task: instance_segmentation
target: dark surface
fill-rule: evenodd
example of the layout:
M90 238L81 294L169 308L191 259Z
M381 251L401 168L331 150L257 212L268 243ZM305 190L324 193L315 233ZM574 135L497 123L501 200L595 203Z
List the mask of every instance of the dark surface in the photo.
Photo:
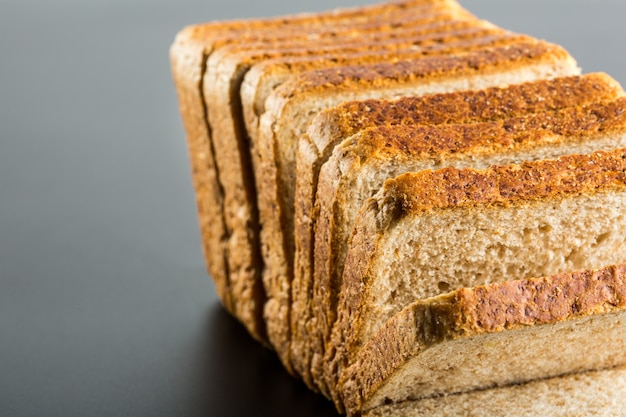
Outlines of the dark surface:
M282 4L278 1L106 0L3 0L0 9L0 416L333 416L333 407L284 373L273 354L257 345L219 306L203 265L184 139L168 64L167 50L177 30L189 23L207 20L319 10L335 5L357 5L358 0L309 0ZM626 3L620 1L470 0L463 2L473 12L500 25L563 44L571 51L585 71L605 70L624 83L626 70L623 65Z

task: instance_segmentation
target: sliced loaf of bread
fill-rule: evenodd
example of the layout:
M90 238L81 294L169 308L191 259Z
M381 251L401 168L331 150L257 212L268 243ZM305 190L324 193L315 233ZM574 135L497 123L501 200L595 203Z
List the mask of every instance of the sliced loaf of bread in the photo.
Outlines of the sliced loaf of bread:
M353 43L341 44L337 37L325 40L331 43L327 46L321 46L313 50L288 43L283 45L281 49L264 49L240 52L248 47L223 48L210 57L204 83L204 96L209 103L208 117L212 130L212 138L215 148L220 150L221 156L217 161L217 168L224 191L224 213L229 237L227 246L231 291L247 320L260 315L261 300L253 295L259 292L254 290L256 285L261 282L262 263L260 258L259 223L256 198L255 173L259 169L251 151L255 146L253 130L243 127L242 104L238 92L244 75L255 62L277 61L290 66L294 74L317 68L337 66L348 63L385 61L394 57L407 58L464 51L531 39L524 36L511 34L502 30L477 27L458 32L423 35L373 45L369 43ZM290 303L288 299L280 303L283 310L268 309L264 317L268 327L268 336L284 363L288 364L288 307ZM284 292L267 277L265 288L269 293L270 300L276 298L275 292ZM265 259L269 258L273 252L265 249Z
M562 48L542 42L531 42L449 56L428 57L423 59L363 66L333 68L309 72L291 79L275 89L266 101L265 112L261 117L258 147L262 161L260 185L258 191L260 216L266 241L276 246L274 253L277 263L275 267L265 265L268 270L283 271L275 280L284 283L281 287L290 290L289 269L293 262L295 170L296 146L299 137L305 132L309 122L319 111L347 100L371 98L390 98L405 95L422 95L437 92L479 88L577 74L578 70L574 61ZM313 376L323 393L330 395L320 380L322 371ZM318 334L308 337L305 343L320 342ZM309 327L317 331L317 324L310 320ZM322 370L321 360L312 369Z
M293 339L291 345L293 357L305 358L311 354L302 347L307 323L312 315L314 258L313 253L313 228L319 211L313 210L320 168L327 161L336 145L365 129L378 126L465 123L495 120L518 115L548 111L575 106L583 106L593 102L615 99L624 94L620 85L606 74L589 74L584 76L566 77L514 85L507 87L494 87L484 90L439 94L422 97L408 97L393 101L375 100L355 101L321 112L313 121L307 135L303 136L300 141L297 164L295 210L295 242L296 246L295 275L292 284L292 299L293 306L292 323ZM327 358L326 363L332 369L335 361Z
M563 155L626 147L626 97L611 102L589 103L576 107L523 115L498 121L469 124L451 124L436 126L401 126L370 128L359 133L335 148L334 154L321 169L318 190L318 218L315 231L315 289L313 303L316 308L316 317L323 317L331 327L336 317L331 294L338 296L341 286L341 275L348 247L348 239L359 209L365 200L375 194L382 186L385 180L405 173L451 166L458 167L485 168L493 164L507 164L540 159L552 159ZM349 352L356 353L364 339L347 337L341 334L344 330L359 332L359 322L355 325L350 311L357 307L349 303L339 307L341 317L326 353L327 376L331 381L339 375ZM401 298L409 295L398 294L395 301ZM358 308L369 308L360 304Z
M439 10L456 10L457 15L471 17L453 0L406 0L350 9L340 9L318 14L304 14L265 19L216 22L189 26L180 32L170 50L171 65L178 96L189 151L203 244L203 250L209 271L215 282L218 296L228 311L241 320L253 336L262 342L267 343L264 323L255 319L247 320L242 317L256 316L248 311L248 305L241 306L237 297L231 295L227 249L228 232L223 210L224 205L223 186L216 164L216 153L211 137L211 129L207 116L207 101L203 94L203 83L209 57L221 48L228 45L285 39L311 39L315 31L332 31L347 25L367 25L376 20L381 21L390 18ZM260 283L255 283L253 292L263 291Z
M613 315L588 316L622 310L624 303L624 266L577 273L568 272L621 263L626 256L626 243L621 234L626 225L626 149L618 149L508 166L494 166L486 170L449 168L405 174L386 182L384 188L364 205L356 223L346 264L342 299L353 320L350 324L363 347L341 376L340 386L347 409L352 412L381 405L388 398L391 402L532 379L585 369L600 369L624 361L622 317ZM442 352L464 338L487 338L476 345L457 346L446 352L455 353L454 358L443 355L421 362L439 347ZM551 336L564 320L585 320L574 332L566 325L557 338ZM561 347L557 351L541 349L540 333ZM417 342L412 335L429 337L427 344ZM423 311L427 320L418 324L415 320ZM580 349L596 345L597 349L580 354ZM505 328L515 330L515 338L508 338ZM428 315L443 305L442 315ZM489 349L491 340L500 344L498 349ZM555 324L538 329L531 324ZM421 383L406 383L408 376ZM478 363L489 372L478 372ZM465 371L475 369L469 380ZM548 279L526 279L546 275ZM489 354L500 355L502 362ZM587 332L593 327L594 338Z

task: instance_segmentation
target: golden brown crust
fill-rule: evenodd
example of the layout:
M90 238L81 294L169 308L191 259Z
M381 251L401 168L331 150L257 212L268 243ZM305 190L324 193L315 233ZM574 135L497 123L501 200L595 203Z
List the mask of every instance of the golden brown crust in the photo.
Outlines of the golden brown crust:
M271 32L289 27L314 26L332 26L345 21L353 23L380 17L384 18L389 15L426 10L441 7L447 7L453 10L457 10L460 16L473 16L453 0L408 0L404 1L393 1L370 6L338 9L320 13L306 13L280 16L271 18L253 19L245 19L211 22L188 26L182 32L188 40L202 44L208 44L215 38L216 34L238 34L254 32L258 33Z
M213 278L218 296L229 313L236 316L235 304L231 297L228 273L228 264L222 245L222 239L225 233L225 226L221 212L222 200L219 181L211 148L207 142L209 131L205 115L204 99L200 93L205 57L202 46L187 41L184 30L178 37L171 49L171 61L173 76L177 89L181 114L185 130L195 192L202 240L202 247L208 270Z
M318 46L325 45L336 45L339 50L343 45L356 44L361 44L362 48L367 50L368 45L381 44L394 39L402 44L405 39L416 36L420 33L431 33L438 32L442 34L452 30L472 27L477 28L505 31L488 22L471 18L459 18L456 12L447 8L434 8L427 10L413 10L409 13L404 12L396 16L392 15L384 19L371 19L365 22L342 26L314 27L303 33L301 27L290 29L284 29L257 41L245 38L245 42L232 43L216 52L216 56L228 55L233 56L240 60L244 60L249 56L267 53L277 55L281 50L301 48L311 56L321 55ZM311 48L314 43L316 48Z
M548 278L503 283L496 286L485 286L469 289L459 289L454 296L454 301L461 314L455 313L457 317L455 332L461 335L501 331L514 328L565 320L573 316L607 313L621 306L626 306L626 265L622 264L601 269L559 274Z
M560 46L541 41L498 47L461 56L443 56L429 57L418 60L355 66L349 66L308 72L291 80L280 87L280 95L285 99L307 93L321 94L325 91L357 90L363 88L382 88L392 84L414 82L418 80L431 81L437 79L440 75L452 76L456 73L460 77L478 72L512 69L531 62L539 62L543 59L550 61L556 61L568 59L570 55Z
M366 128L384 125L414 125L419 123L438 124L451 123L451 115L472 115L484 120L500 118L502 114L509 114L522 110L527 113L567 107L601 99L612 99L623 94L621 86L606 73L592 73L582 76L574 76L504 87L494 87L483 90L439 94L423 97L406 97L394 101L376 100L352 101L320 113L310 127L310 136L317 138L316 143L320 150L335 143L338 138L347 138ZM333 135L323 134L330 131ZM457 119L454 123L463 122ZM494 102L501 103L494 106Z
M546 140L546 135L557 135L563 137L593 137L600 134L609 135L626 131L626 97L614 101L588 104L556 111L546 111L534 114L506 119L501 121L466 124L449 124L442 126L405 126L383 126L363 130L351 150L357 154L360 164L365 164L368 159L385 160L400 157L430 157L435 156L444 158L472 150L472 154L485 155L499 153L503 148L514 149L521 149ZM561 137L554 140L563 143Z
M566 195L622 189L626 186L626 148L609 151L601 151L586 155L571 155L552 160L537 161L508 166L494 166L485 170L445 168L437 171L426 171L404 174L385 183L382 199L386 204L392 202L402 216L415 214L430 210L457 207L490 206L507 206L551 198L561 198Z
M393 50L408 56L436 54L453 48L445 43L489 35L513 35L507 32L480 21L468 20L453 20L444 14L435 17L429 16L409 30L380 33L359 33L351 47L343 40L343 46L338 39L334 41L335 45L327 46L323 49L317 48L313 51L308 47L301 58L291 58L287 60L282 58L270 59L254 65L246 75L242 90L242 100L244 104L244 114L247 126L253 130L258 124L258 119L264 112L265 99L270 91L265 85L271 82L273 88L294 75L313 70L344 65L362 64L380 61L385 50ZM323 59L328 63L324 65L319 60L322 53L331 54ZM457 45L457 49L463 48L464 44ZM278 77L284 78L279 82L275 82ZM359 51L363 55L356 55Z
M452 339L473 337L481 334L499 332L519 328L549 324L595 315L624 311L626 307L626 263L599 269L560 274L547 277L513 281L457 290L451 293L412 304L396 315L364 348L359 354L359 363L347 372L347 379L353 379L345 385L344 395L348 414L358 413L363 402L396 370L411 358L417 356L428 347Z

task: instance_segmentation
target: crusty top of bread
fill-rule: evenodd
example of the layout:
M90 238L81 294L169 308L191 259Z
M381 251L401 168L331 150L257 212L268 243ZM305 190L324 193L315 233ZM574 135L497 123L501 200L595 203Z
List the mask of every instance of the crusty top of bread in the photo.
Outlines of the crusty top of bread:
M415 173L407 173L387 181L380 196L387 202L393 201L395 207L404 215L418 214L428 210L458 207L487 206L504 206L570 194L607 191L626 187L626 149L617 149L610 151L600 151L585 155L574 155L564 156L557 159L528 162L519 165L501 166L493 166L485 170L446 168L435 171L427 170Z
M449 156L472 149L472 154L477 155L493 154L501 151L502 147L521 148L531 145L536 141L541 139L545 141L546 133L567 137L590 137L600 134L607 136L615 132L626 132L626 98L621 98L610 102L596 103L510 118L499 121L465 124L447 124L438 126L416 125L381 126L364 130L354 138L356 146L350 148L358 155L359 165L363 165L368 159L389 160L402 156L413 157L420 155L424 157L435 156L441 157Z
M387 39L373 43L357 41L342 43L340 39L324 39L316 49L311 49L310 44L305 46L287 43L271 48L252 51L237 52L238 48L223 48L211 55L208 65L212 68L224 63L233 67L246 67L261 62L269 62L274 63L278 61L294 75L307 71L340 66L365 65L401 59L406 60L423 58L423 56L465 52L478 48L485 48L533 41L534 39L525 35L514 34L500 29L475 27L470 29L462 29L443 34L435 33L426 35L420 34L416 36L409 35L401 41L397 39Z
M399 20L379 22L369 22L363 25L354 25L346 27L335 27L326 31L315 31L304 37L294 32L293 36L288 36L288 32L283 32L286 36L276 40L284 42L296 43L310 48L311 44L326 40L330 42L333 38L336 42L368 43L373 42L379 42L385 39L394 39L401 41L409 35L416 36L420 34L437 33L441 36L446 35L449 31L467 28L485 28L494 29L499 28L492 23L484 20L463 18L458 18L454 12L444 10L440 11L398 17ZM262 39L257 41L251 40L244 43L230 46L231 51L249 52L268 48L268 43ZM310 52L315 54L315 48Z
M617 306L626 306L626 263L599 269L558 274L548 277L503 282L471 288L464 288L428 300L443 320L436 320L439 337L443 333L465 335L470 333L497 332L518 327L559 321L577 315L599 314L614 311Z
M516 34L502 29L474 22L445 19L445 24L433 28L430 24L433 20L429 17L426 24L420 24L408 30L387 33L373 32L360 32L355 36L345 36L341 33L330 36L321 36L317 41L316 48L311 49L311 40L295 40L281 39L274 44L265 42L265 48L255 44L232 45L224 47L212 54L213 59L227 58L234 61L249 62L263 61L256 65L265 71L278 72L291 71L292 75L310 69L326 68L326 65L311 65L311 61L318 57L335 53L333 59L328 58L325 62L341 65L345 54L360 52L364 54L375 55L378 51L397 50L416 55L427 52L422 45L428 45L435 50L445 48L447 43L458 41L473 41L484 37L513 38L510 43L528 41L534 41L532 37ZM310 63L305 67L300 61L284 60L281 56L301 56ZM356 65L356 60L352 59L342 65ZM362 66L370 61L363 59Z
M403 1L394 1L363 7L337 9L320 13L305 13L258 19L243 19L202 23L186 27L180 34L185 38L191 41L204 42L211 41L217 35L229 33L260 31L272 31L289 26L299 26L306 25L317 26L341 24L343 20L350 22L366 19L379 18L390 14L406 12L412 10L427 10L435 8L446 7L454 9L471 17L470 13L466 11L454 0L405 0Z
M567 51L560 46L542 41L536 41L503 46L451 56L433 56L415 60L339 67L308 72L292 78L277 88L269 98L266 107L271 108L276 112L294 97L304 100L311 95L335 94L345 91L357 91L367 88L381 88L418 81L426 83L435 80L441 76L451 77L455 76L462 77L477 73L487 74L491 72L517 68L530 63L540 64L542 60L549 62L573 60Z
M263 56L263 53L285 49L293 49L300 48L308 51L308 55L314 56L322 54L317 47L323 45L340 49L342 44L360 44L362 49L368 49L368 46L395 40L402 43L407 43L406 38L414 37L424 33L436 33L445 34L456 27L460 29L464 27L485 28L494 30L499 28L486 21L475 19L459 19L454 11L445 10L435 11L400 16L396 19L381 21L369 21L363 24L353 24L349 26L335 26L319 28L312 28L305 32L299 27L292 30L286 29L279 30L265 34L257 34L253 37L245 37L238 42L235 35L214 41L216 45L220 44L221 48L213 52L212 56L235 55L240 60L256 55ZM317 48L311 48L314 43ZM498 30L505 32L502 28Z
M528 113L534 113L533 108L544 110L555 109L587 102L592 92L596 98L603 94L608 98L624 95L622 88L616 80L604 73L592 73L581 76L574 76L501 87L492 87L483 90L436 94L422 97L404 97L393 101L385 100L374 100L352 101L324 111L320 112L312 122L308 132L309 137L314 141L320 150L337 140L345 139L366 128L384 125L412 125L425 122L436 125L449 123L451 113L455 118L455 123L460 123L457 115L463 114L472 115L473 120L477 114L479 119L486 120L499 118L503 114L516 113L519 108ZM501 104L497 106L492 105L494 100Z
M296 41L302 43L315 44L323 38L356 39L362 34L366 33L374 37L388 36L399 37L404 33L408 33L426 25L432 30L437 30L438 25L453 21L469 22L478 26L494 28L498 27L492 23L464 13L459 14L457 8L442 7L418 8L382 16L371 16L367 19L347 22L340 21L327 25L312 25L306 27L307 31L303 31L302 25L290 25L282 26L271 31L255 31L257 38L246 39L246 43L237 43L232 46L242 50L267 49L266 39L278 39L288 42ZM231 37L239 34L235 32Z
M325 55L316 55L311 52L301 58L284 59L286 58L269 59L253 66L246 76L242 89L242 97L253 103L254 116L260 116L265 110L265 101L271 90L267 90L263 84L267 80L276 85L276 79L280 79L279 83L304 72L340 66L365 65L382 62L393 62L400 60L420 59L429 55L452 54L466 52L473 50L525 42L533 42L533 38L523 35L511 33L497 28L479 26L473 23L453 21L446 24L445 32L417 31L402 38L388 39L378 42L364 44L342 45L315 51ZM248 121L252 116L246 115Z
M444 10L454 18L461 19L478 20L463 8L454 0L408 0L406 1L391 2L365 7L333 10L325 13L311 13L260 19L249 19L213 22L187 26L178 33L170 50L170 56L175 74L179 72L185 76L177 77L177 83L184 82L196 83L201 74L206 57L219 47L233 43L252 42L259 42L263 40L294 40L294 38L311 41L317 36L315 32L333 32L348 24L353 26L364 25L383 21L394 15L416 15ZM302 30L305 26L308 30Z

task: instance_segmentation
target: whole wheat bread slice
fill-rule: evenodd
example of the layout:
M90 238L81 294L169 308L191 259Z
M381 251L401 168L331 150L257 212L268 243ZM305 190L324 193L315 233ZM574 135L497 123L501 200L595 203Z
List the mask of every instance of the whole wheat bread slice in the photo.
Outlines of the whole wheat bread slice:
M294 72L301 72L307 69L341 65L342 61L348 63L386 60L396 56L409 56L458 50L467 50L527 38L496 29L475 28L461 33L422 35L406 39L404 43L354 44L337 44L337 38L327 39L331 44L313 51L309 48L292 47L297 44L285 44L282 48L240 53L248 47L224 48L213 54L209 60L204 82L204 96L209 103L208 114L215 148L220 150L217 166L224 192L224 209L228 235L227 243L231 288L235 298L245 312L259 312L259 301L251 290L259 282L262 268L259 252L258 231L259 223L257 214L255 180L250 149L254 142L248 139L249 132L242 126L242 109L237 92L244 74L256 62L279 57L285 62L289 62ZM280 316L276 314L266 314L269 339L288 368L288 340L283 337L284 329L276 330L274 323ZM490 34L470 44L469 42L447 45L438 41ZM421 44L431 41L435 46L418 48ZM315 55L335 51L335 55ZM398 49L410 44L414 46L408 49ZM362 50L370 51L366 53L355 52Z
M259 189L259 208L263 226L264 240L277 246L272 251L278 265L266 265L267 270L280 271L273 281L286 283L282 288L289 290L289 271L293 258L293 200L295 184L295 153L297 140L305 131L310 120L321 110L347 100L363 98L380 98L414 94L419 95L444 91L469 89L576 74L578 70L574 61L562 48L542 42L533 42L451 56L431 57L411 61L313 71L291 79L275 89L266 101L265 112L261 118L258 150L262 153L261 182ZM281 307L279 300L269 299L266 311L278 311ZM312 319L307 324L309 332L318 332L316 323ZM323 341L319 336L306 337L305 343ZM318 363L312 367L313 371L322 369L320 357ZM322 371L313 376L320 386ZM321 391L328 395L322 384Z
M451 166L458 167L485 168L493 164L510 164L528 160L551 159L565 155L626 147L626 97L609 102L586 103L576 107L528 114L498 121L469 124L451 124L436 126L386 126L364 130L336 147L333 154L320 172L316 213L320 212L315 231L315 254L316 282L320 288L313 302L317 309L316 317L324 317L334 314L323 310L334 302L328 293L339 294L349 235L352 231L357 213L364 201L375 194L382 186L385 180L405 173ZM355 308L367 309L367 306L351 304L352 299L343 298L337 308L339 317L326 352L326 375L331 386L347 363L351 353L355 353L366 339L346 335L360 332L361 322L355 320ZM394 300L398 302L405 295L398 295Z
M609 370L588 372L534 381L522 384L426 399L410 401L381 406L364 413L363 417L543 417L623 417L626 409L626 368L617 368Z
M364 346L341 377L340 386L347 408L353 411L373 406L386 398L399 402L401 398L380 387L415 387L419 392L410 393L411 398L438 394L439 389L454 391L485 386L489 374L502 376L490 384L514 382L512 378L527 378L505 364L489 359L504 372L477 373L471 381L451 375L446 379L452 385L445 388L431 380L422 385L398 382L408 377L398 371L415 356L409 345L419 348L406 325L415 310L410 303L453 290L533 277L620 263L626 256L626 243L623 238L626 220L626 148L507 166L494 166L486 170L448 168L402 175L385 183L385 187L364 205L355 226L344 274L342 297L349 309L360 306L351 324ZM596 312L596 305L620 307L624 301L623 265L609 272L558 276L552 288L539 281L536 289L543 297L524 292L526 284L498 284L472 293L495 295L476 304L476 310L499 319L517 318L536 319L558 314L577 316L585 312ZM609 354L620 361L620 355L608 343L594 353L575 356L586 369L599 369L600 361L588 366L585 361ZM586 337L589 347L597 342L585 331L599 322L595 319L571 334L572 338ZM472 326L501 330L504 324L481 316ZM535 358L522 367L531 370L544 365L530 348L525 352ZM480 351L456 355L470 366ZM430 322L441 330L457 330L438 319ZM522 299L509 299L515 288L531 297ZM626 334L611 331L601 333L600 339ZM444 356L426 367L447 363ZM415 334L428 334L420 325L415 327ZM568 287L577 277L582 279L579 286ZM567 355L561 362L569 367L573 364ZM413 378L431 374L422 369ZM466 370L457 363L452 367L459 372ZM607 285L600 285L598 276L608 280ZM387 357L386 363L378 362L382 355ZM452 294L466 294L462 290Z
M454 0L409 0L351 9L339 9L324 13L286 16L269 19L245 20L218 22L189 26L180 32L170 50L170 57L174 81L178 92L179 104L187 138L203 244L203 250L209 271L214 280L219 298L229 312L240 319L249 313L243 311L231 294L227 256L225 245L228 239L223 210L223 189L215 161L215 152L211 139L211 130L207 118L207 103L203 95L203 81L206 69L206 61L214 51L225 45L280 39L310 39L309 30L319 28L327 30L347 24L358 24L399 14L436 7L461 8ZM266 343L264 322L256 320L246 320L244 324L255 338ZM256 292L262 292L261 282L255 284Z
M626 352L623 348L626 340L626 264L597 269L556 275L544 278L514 281L458 290L454 292L411 304L390 321L359 354L358 362L348 369L343 388L349 416L386 404L526 382L570 373L613 368L626 365Z

